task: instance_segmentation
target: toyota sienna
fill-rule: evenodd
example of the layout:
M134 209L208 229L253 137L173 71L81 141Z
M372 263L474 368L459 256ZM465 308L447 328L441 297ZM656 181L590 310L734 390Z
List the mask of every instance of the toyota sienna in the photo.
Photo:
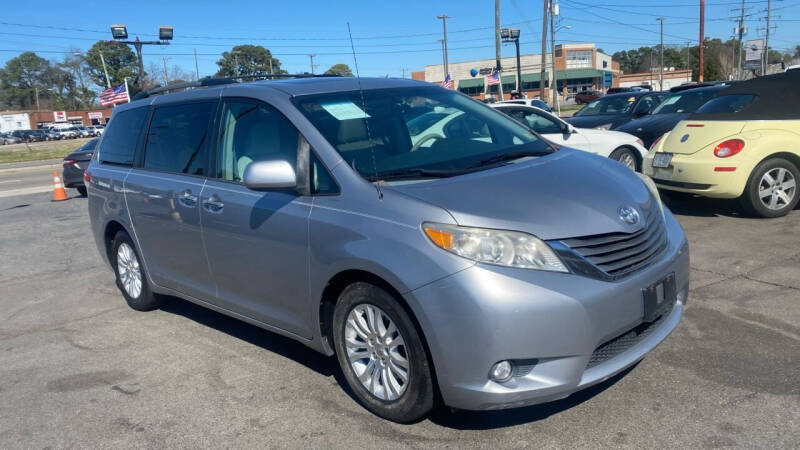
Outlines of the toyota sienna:
M652 181L607 158L551 144L512 119L458 92L411 80L352 78L301 79L221 84L177 93L147 96L116 108L85 175L93 231L98 247L116 274L116 282L128 304L137 311L158 308L165 296L176 296L302 342L321 353L335 356L354 395L373 413L401 423L425 416L437 401L454 408L477 410L509 408L556 400L604 380L639 361L677 326L688 296L689 252L682 228L661 201ZM430 124L455 114L442 128L419 136Z

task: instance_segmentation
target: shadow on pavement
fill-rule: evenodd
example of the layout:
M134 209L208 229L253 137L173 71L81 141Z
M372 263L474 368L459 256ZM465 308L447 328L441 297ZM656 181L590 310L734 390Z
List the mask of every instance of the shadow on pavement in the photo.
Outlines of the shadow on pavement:
M670 192L661 191L662 200L674 214L679 215L699 217L716 217L721 216L732 217L751 218L742 209L738 201L734 199L717 199L702 197L684 193Z
M637 366L638 362L606 381L575 393L564 399L547 403L525 407L493 411L470 411L458 410L452 411L446 408L436 411L430 416L430 420L437 425L460 430L487 430L508 427L542 420L578 405L591 399L613 385L625 376Z

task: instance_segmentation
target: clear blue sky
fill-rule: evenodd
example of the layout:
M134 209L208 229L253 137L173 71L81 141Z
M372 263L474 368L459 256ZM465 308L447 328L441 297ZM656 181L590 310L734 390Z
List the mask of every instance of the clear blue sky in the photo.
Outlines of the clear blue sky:
M290 72L309 71L309 53L314 53L318 72L340 61L354 67L347 32L347 21L351 26L362 76L400 76L441 61L441 21L436 19L437 14L448 14L449 55L451 62L493 57L493 0L422 1L418 0L389 1L377 0L214 1L146 0L126 2L90 1L71 2L43 1L18 2L13 9L4 9L0 23L0 65L25 50L33 50L50 59L59 59L69 48L88 49L97 39L110 39L109 24L126 23L131 38L154 39L158 25L174 25L175 39L169 47L147 46L144 51L145 66L169 55L169 65L178 65L187 71L194 72L193 50L197 48L201 76L214 74L220 53L237 44L259 44L269 48ZM659 43L657 16L665 16L665 43L685 45L688 40L698 41L698 0L607 0L601 3L588 0L560 0L561 24L573 26L558 33L556 42L593 42L608 52ZM540 0L501 0L501 23L521 28L521 49L523 53L540 53L542 4ZM800 0L772 0L776 28L771 34L771 48L786 50L800 44ZM735 0L706 0L706 36L728 39L734 25L730 19L742 2ZM761 37L766 0L747 0L749 38ZM503 45L503 55L514 55L513 45Z

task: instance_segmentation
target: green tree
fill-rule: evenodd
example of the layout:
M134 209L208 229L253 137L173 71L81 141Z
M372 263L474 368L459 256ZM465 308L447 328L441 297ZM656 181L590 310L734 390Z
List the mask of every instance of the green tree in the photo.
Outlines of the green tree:
M95 99L97 96L97 92L91 88L92 80L88 65L83 55L76 49L72 53L67 55L58 65L59 68L70 73L74 81L74 86L69 94L71 102L75 105L75 109L88 108L92 108L95 104Z
M138 61L136 55L126 44L122 44L116 41L98 41L87 51L85 59L88 66L89 74L93 82L99 86L105 88L107 84L104 73L100 53L102 52L111 85L114 86L123 83L127 77L130 84L138 84Z
M341 63L336 63L323 73L326 75L335 75L347 77L352 77L353 73L347 64Z
M36 90L45 88L45 77L50 67L50 62L32 52L24 52L18 56L8 61L0 74L0 86L2 86L2 97L0 101L5 109L30 109L36 106Z
M280 61L272 56L271 52L263 46L249 45L239 45L233 47L231 51L223 52L222 58L216 62L219 68L217 76L229 77L238 76L266 76L270 74L283 74L288 73L280 68Z
M800 45L796 45L794 49L793 58L800 58Z

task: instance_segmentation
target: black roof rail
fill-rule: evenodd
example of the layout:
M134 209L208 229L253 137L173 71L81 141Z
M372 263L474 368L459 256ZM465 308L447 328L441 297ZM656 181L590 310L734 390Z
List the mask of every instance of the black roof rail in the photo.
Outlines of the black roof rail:
M153 95L171 91L192 88L217 86L221 85L237 83L244 81L267 80L277 78L281 79L286 78L301 78L324 77L338 77L341 75L335 74L305 74L276 74L252 75L229 77L222 77L216 78L208 77L195 81L172 84L167 86L161 86L137 93L132 100L147 98Z

